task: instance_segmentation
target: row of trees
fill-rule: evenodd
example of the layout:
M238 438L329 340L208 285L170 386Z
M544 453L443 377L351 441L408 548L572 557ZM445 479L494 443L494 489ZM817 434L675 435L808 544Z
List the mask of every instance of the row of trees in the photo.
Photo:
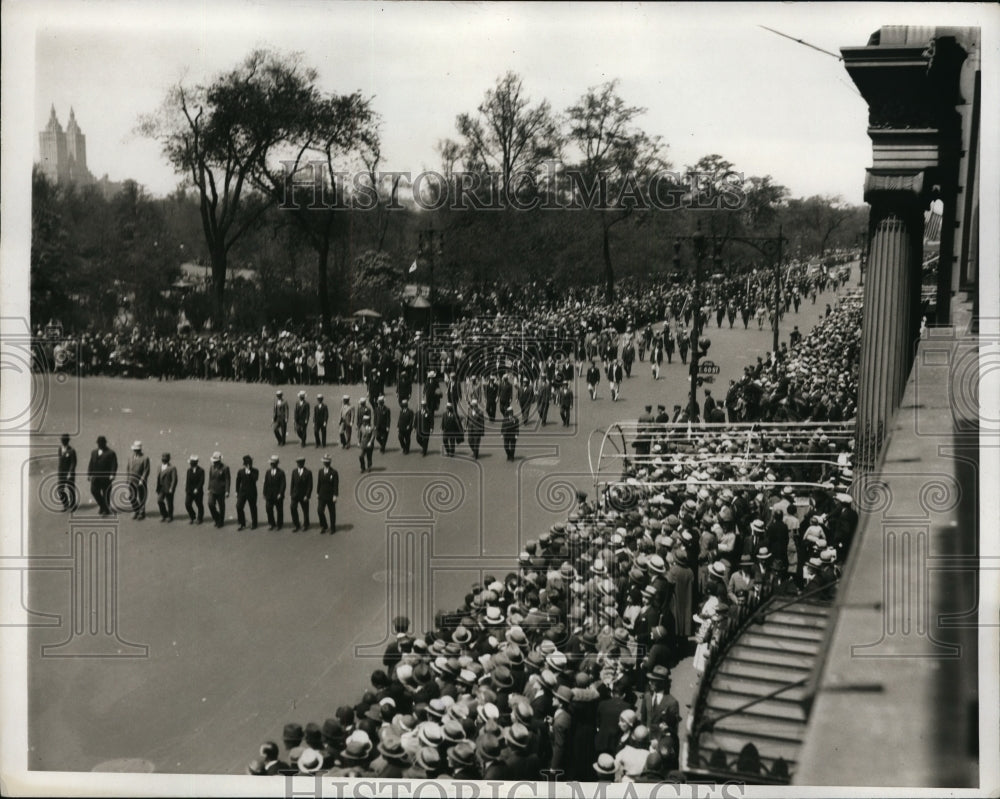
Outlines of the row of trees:
M665 269L673 236L690 234L697 219L713 235L737 236L775 232L780 223L799 256L822 255L829 247L854 245L866 215L829 197L794 199L769 176L743 176L720 155L710 155L674 174L665 142L640 127L645 109L627 104L614 81L592 88L561 114L527 96L521 77L509 72L498 79L475 111L456 118L457 138L438 142L444 183L426 187L442 203L439 211L422 210L407 198L398 178L382 181L381 122L368 97L320 91L316 73L297 56L256 49L240 64L206 84L173 86L158 111L140 118L138 131L161 142L164 155L184 179L176 194L155 200L131 183L122 195L103 203L67 187L54 187L35 175L32 299L39 316L92 290L125 285L143 310L163 309L181 254L211 265L211 307L197 312L220 324L249 325L284 316L284 295L299 297L288 305L292 315L317 313L325 327L354 300L371 302L405 281L405 267L414 259L418 229L441 230L445 244L434 257L435 281L459 292L463 286L486 286L497 278L574 283L601 280L612 298L619 275L654 277ZM230 292L230 266L250 266L258 273L258 297L245 285L236 304ZM668 214L648 210L665 196L678 207ZM728 248L726 258L750 260L754 253ZM301 184L289 203L290 178Z

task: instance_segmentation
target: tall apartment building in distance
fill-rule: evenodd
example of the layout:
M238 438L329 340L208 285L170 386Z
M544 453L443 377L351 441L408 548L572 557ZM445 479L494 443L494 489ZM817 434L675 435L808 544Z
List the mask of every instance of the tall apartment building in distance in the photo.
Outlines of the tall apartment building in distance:
M80 185L89 185L95 181L87 167L86 152L86 138L77 123L73 109L70 109L69 118L65 132L59 122L53 104L48 123L45 128L39 135L41 160L40 165L45 175L51 180L58 183L71 182Z
M70 108L69 117L65 132L59 121L53 104L50 113L50 117L45 129L39 132L40 168L50 181L60 184L73 184L80 187L94 185L108 200L122 190L122 183L111 181L106 174L97 180L87 167L86 138L76 120L74 110Z

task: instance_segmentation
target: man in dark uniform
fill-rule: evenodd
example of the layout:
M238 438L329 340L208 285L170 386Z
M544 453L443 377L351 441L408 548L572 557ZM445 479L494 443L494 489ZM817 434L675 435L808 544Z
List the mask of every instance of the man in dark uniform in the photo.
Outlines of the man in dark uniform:
M398 438L403 454L408 454L410 449L412 432L414 425L414 413L408 406L408 399L400 399L401 408L397 424Z
M571 411L573 404L573 394L570 384L567 382L561 389L559 394L560 416L564 427L569 427L571 418Z
M657 406L658 412L654 420L656 424L665 424L670 421L670 417L666 410L664 405L661 404Z
M288 404L284 399L281 389L275 392L276 397L273 409L273 430L276 440L279 445L284 445L286 441L288 416Z
M503 446L507 456L507 461L514 461L516 442L519 431L519 424L517 418L514 416L512 407L508 406L504 410L504 417L501 430L503 441Z
M198 455L190 455L189 460L189 467L186 473L185 490L185 509L189 516L189 524L202 523L204 513L203 494L205 482L205 471L198 463Z
M177 469L171 462L170 453L163 453L161 457L161 467L157 474L156 485L157 501L161 516L161 522L165 521L172 522L174 510L174 496L178 481Z
M308 426L311 410L310 406L306 399L306 395L303 390L298 393L298 400L294 409L294 421L296 433L301 443L302 448L306 446Z
M380 453L384 454L387 442L389 438L391 426L391 411L385 404L385 399L383 395L379 395L374 410L374 415L375 437L380 449Z
M592 360L587 371L586 380L589 392L592 400L596 400L598 387L601 375L600 369L596 365L595 361Z
M495 421L499 394L499 386L495 374L490 376L485 388L486 408L486 414L491 422Z
M316 489L318 505L317 512L321 527L320 533L324 535L328 530L332 534L336 532L336 507L339 491L339 474L331 465L331 457L327 453L322 459L323 468L318 472L316 483Z
M242 530L246 528L245 505L249 504L251 524L251 529L256 529L258 524L257 503L257 485L259 477L259 470L254 467L251 455L244 455L243 460L243 467L237 472L235 484L236 492L236 507L239 525L238 529Z
M409 368L407 367L400 372L396 390L398 399L402 407L404 399L408 403L412 393L412 376Z
M324 398L322 394L317 394L316 399L316 404L313 415L314 437L316 448L327 447L327 429L329 418L329 407L324 402Z
M470 400L470 405L467 417L467 424L468 442L475 459L478 459L480 444L485 431L485 417L475 397Z
M64 511L71 511L76 509L78 502L75 480L76 476L77 457L75 449L70 445L70 434L63 434L60 438L61 443L58 455L58 472L57 495L60 500Z
M505 373L502 378L500 383L498 395L498 403L500 408L505 412L507 407L511 405L513 398L514 389L509 378Z
M96 441L98 447L92 451L88 467L88 479L91 484L91 492L99 508L100 515L105 516L113 514L109 502L109 489L116 474L118 466L116 453L107 444L105 436L99 436Z
M537 398L537 405L539 420L544 427L547 423L547 417L551 398L552 390L548 379L543 375L541 378Z
M212 454L211 463L207 479L209 497L208 502L208 507L217 528L223 527L225 520L225 499L229 497L231 486L231 476L229 467L223 464L221 452L216 452Z
M293 532L309 530L309 503L313 489L313 477L311 471L305 467L305 457L298 457L296 461L296 468L292 471L290 485L291 514L293 523ZM299 509L302 513L302 525L300 526Z
M421 407L417 417L416 428L416 436L417 442L421 449L423 457L427 455L427 450L429 442L434 426L434 420L433 413L428 404L426 399L421 401Z
M685 330L679 330L676 335L676 341L680 356L683 364L687 364L687 360L690 343L690 333Z
M263 484L263 493L269 526L269 530L282 529L283 525L283 500L286 489L286 476L283 470L278 467L279 460L277 456L271 455L269 463L269 467L265 473Z
M442 434L443 446L446 456L450 457L454 456L457 445L462 438L463 432L461 422L452 402L448 402L442 418Z
M713 412L716 408L716 403L711 394L711 390L705 388L704 393L705 398L703 405L703 418L706 422L710 422L713 416Z

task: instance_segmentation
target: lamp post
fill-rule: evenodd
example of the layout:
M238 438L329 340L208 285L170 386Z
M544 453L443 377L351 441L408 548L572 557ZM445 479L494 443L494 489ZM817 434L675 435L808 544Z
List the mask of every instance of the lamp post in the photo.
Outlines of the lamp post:
M418 232L418 256L424 259L428 265L430 311L429 316L429 333L433 339L436 296L436 290L434 272L435 262L443 252L443 232L430 228Z
M694 323L691 330L690 339L691 360L690 365L690 400L688 414L689 421L693 421L699 416L698 409L697 390L700 355L701 323L701 290L702 264L706 250L706 239L701 229L699 220L695 234L691 237L695 260L693 297L694 311Z

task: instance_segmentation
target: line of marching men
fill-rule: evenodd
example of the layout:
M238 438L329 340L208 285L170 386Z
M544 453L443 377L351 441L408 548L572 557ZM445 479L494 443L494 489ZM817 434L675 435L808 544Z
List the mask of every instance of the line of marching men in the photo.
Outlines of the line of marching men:
M226 501L235 487L238 530L258 528L258 486L261 482L269 531L283 529L285 498L289 500L294 533L310 529L310 506L315 488L316 507L321 533L336 532L339 475L327 453L321 459L322 467L314 477L303 456L296 458L296 466L287 474L279 465L279 457L272 455L262 475L249 454L242 457L242 466L233 474L219 451L212 454L207 472L199 463L199 455L190 454L184 478L184 505L190 524L203 524L206 502L215 527L223 528L226 518ZM111 516L121 511L132 511L134 521L146 519L146 505L151 477L154 482L161 523L174 521L174 494L180 485L179 473L168 452L162 453L159 468L153 473L141 441L134 441L125 467L124 482L118 481L118 457L104 436L99 436L88 463L87 478L100 515ZM76 455L67 433L61 437L56 495L65 512L78 508L79 497L76 485Z
M356 431L361 472L371 470L375 446L384 455L392 429L392 414L381 394L374 398L362 397L353 405L349 394L344 394L339 412L338 427L341 449L351 449ZM317 448L326 447L331 414L322 394L317 394L315 407L310 407L304 391L298 392L297 402L290 408L281 390L276 390L272 411L272 430L278 446L287 444L288 421L292 419L301 447L307 446L309 422L312 418L314 443ZM464 423L454 401L448 401L440 420L443 452L447 456L454 456L459 445L467 441L474 458L479 459L481 442L486 432L486 416L476 397L470 397ZM408 397L399 397L400 409L395 427L400 448L404 455L410 453L414 438L423 456L428 455L428 447L435 428L435 408L425 396L416 412L410 407ZM507 460L514 460L520 425L511 405L504 408L500 431ZM563 424L568 424L568 406Z

